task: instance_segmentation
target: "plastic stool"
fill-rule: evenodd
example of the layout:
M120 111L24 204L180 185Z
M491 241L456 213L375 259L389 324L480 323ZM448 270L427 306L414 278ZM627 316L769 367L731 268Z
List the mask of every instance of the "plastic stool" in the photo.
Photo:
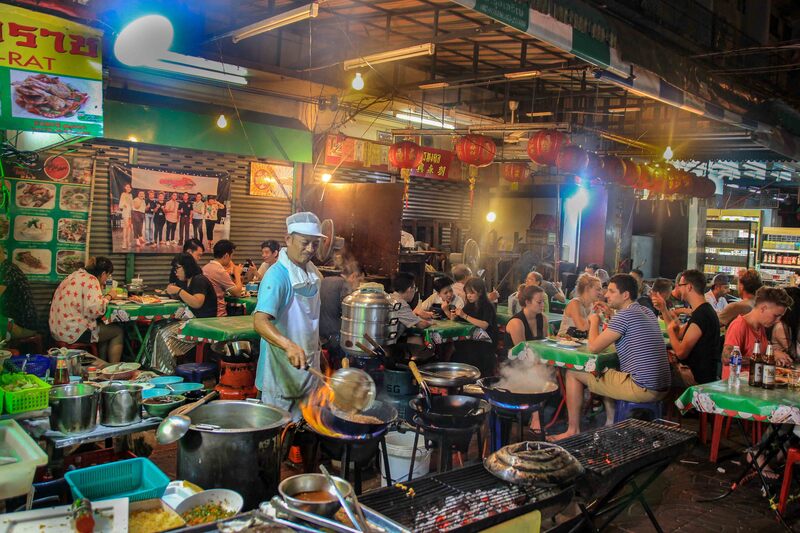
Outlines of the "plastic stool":
M650 411L652 414L654 419L662 417L662 401L641 403L631 402L621 400L617 400L615 406L614 423L617 423L629 418L631 411L638 409Z
M793 468L795 463L800 461L800 448L792 447L788 450L781 489L778 507L778 511L781 515L785 513L786 501L791 487Z
M55 341L55 346L58 348L66 348L71 349L82 350L87 352L96 357L98 356L98 349L96 343L69 343L62 341Z
M207 378L216 379L218 368L217 364L213 362L203 362L201 363L188 363L177 366L175 373L175 375L182 377L188 382L201 383Z

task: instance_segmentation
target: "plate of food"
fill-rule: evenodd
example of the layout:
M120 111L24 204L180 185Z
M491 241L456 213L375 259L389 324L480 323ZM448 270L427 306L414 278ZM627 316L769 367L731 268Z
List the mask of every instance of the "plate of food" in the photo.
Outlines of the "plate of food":
M561 339L556 343L558 347L569 348L576 348L582 345L581 344L581 343L573 340Z
M5 216L0 216L0 240L4 240L8 237L10 228L10 223L9 219Z
M127 298L131 301L138 304L154 304L161 303L161 298L157 296L139 295L134 295Z
M50 272L51 268L51 251L44 249L16 249L13 254L13 261L23 272L33 274L46 274Z
M56 268L57 274L64 275L69 275L83 265L83 253L72 250L60 250L57 252L56 263Z
M55 207L56 188L54 184L33 182L18 182L16 189L16 205L21 208L32 208L51 209Z
M62 186L59 205L62 210L71 211L80 211L84 212L88 211L89 203L89 191L87 187L73 186Z
M49 217L43 217L22 215L18 215L14 221L14 238L18 241L24 241L47 242L52 240L53 219Z
M63 218L58 221L58 241L70 243L86 243L87 233L88 221L84 220L67 218Z
M58 76L52 76L42 73L28 75L23 79L13 79L26 75L20 71L12 71L13 101L13 117L29 118L29 115L51 119L72 117L88 102L90 94L75 87L77 83L70 78L68 83Z
M558 343L561 339L558 337L554 335L548 335L544 340L551 343Z

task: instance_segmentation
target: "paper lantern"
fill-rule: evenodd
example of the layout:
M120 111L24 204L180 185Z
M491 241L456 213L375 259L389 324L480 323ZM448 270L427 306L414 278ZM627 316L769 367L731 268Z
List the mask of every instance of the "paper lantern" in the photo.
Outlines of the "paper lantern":
M534 134L529 140L527 146L527 152L531 160L539 164L546 165L555 165L558 154L561 148L569 144L569 139L567 135L556 130L543 130Z
M470 134L462 137L457 140L455 144L455 151L458 159L469 166L469 177L470 205L472 205L474 193L474 189L477 177L477 168L488 166L493 162L496 152L496 146L493 140L489 137L481 135Z
M408 202L408 194L410 182L410 177L412 170L418 166L422 162L423 154L423 149L417 144L411 141L401 141L390 146L388 156L390 164L396 168L400 168L400 173L404 183L404 201L407 208Z
M584 176L592 180L599 179L603 179L604 159L592 152L587 152L588 162L585 172L584 170Z
M589 158L587 152L578 146L568 145L560 149L556 158L556 165L560 171L577 175L584 173L588 166L589 162Z
M618 157L614 156L606 156L602 158L602 172L600 177L604 182L620 184L626 171L626 163Z
M506 163L502 165L503 176L505 180L511 183L510 189L515 191L519 189L519 183L524 181L529 176L529 170L528 165L523 163Z
M642 178L643 166L636 163L630 159L623 159L624 167L624 172L620 180L620 184L627 187L639 187L639 184Z

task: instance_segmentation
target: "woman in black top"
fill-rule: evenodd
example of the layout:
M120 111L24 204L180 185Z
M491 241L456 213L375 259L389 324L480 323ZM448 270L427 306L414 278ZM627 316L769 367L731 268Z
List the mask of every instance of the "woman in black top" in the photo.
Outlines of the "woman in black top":
M540 286L521 286L518 292L518 301L522 307L521 311L513 316L506 326L506 330L511 340L509 348L515 346L521 342L542 339L547 335L548 325L544 312L545 292Z
M217 304L215 292L211 283L202 273L201 269L194 258L189 253L183 253L177 258L176 267L176 275L186 288L173 284L168 285L166 291L169 296L179 300L189 306L195 317L200 318L217 317Z
M464 289L467 302L462 309L456 309L455 314L460 318L468 322L473 325L486 331L492 340L492 343L496 345L498 332L495 306L488 300L486 285L482 279L473 277L468 279L464 285Z

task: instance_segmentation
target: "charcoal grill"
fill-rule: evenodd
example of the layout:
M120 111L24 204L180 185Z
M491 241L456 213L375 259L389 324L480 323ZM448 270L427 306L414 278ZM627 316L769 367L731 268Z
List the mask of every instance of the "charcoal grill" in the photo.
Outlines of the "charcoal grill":
M587 476L587 488L593 496L603 495L586 505L580 505L582 517L571 531L577 531L588 524L595 531L602 531L624 510L637 501L641 504L657 531L662 531L644 496L644 491L675 459L687 451L694 443L696 434L665 421L651 422L629 419L612 426L590 431L561 440L559 444L575 456L585 468ZM627 487L631 489L623 493Z
M409 496L409 491L393 486L370 492L359 497L360 502L417 533L454 531L466 533L479 531L535 510L541 510L544 519L550 517L563 510L573 497L573 486L553 488L520 487L505 482L495 477L484 468L482 464L478 463L447 472L430 475L405 484L408 489L413 489L413 496Z

